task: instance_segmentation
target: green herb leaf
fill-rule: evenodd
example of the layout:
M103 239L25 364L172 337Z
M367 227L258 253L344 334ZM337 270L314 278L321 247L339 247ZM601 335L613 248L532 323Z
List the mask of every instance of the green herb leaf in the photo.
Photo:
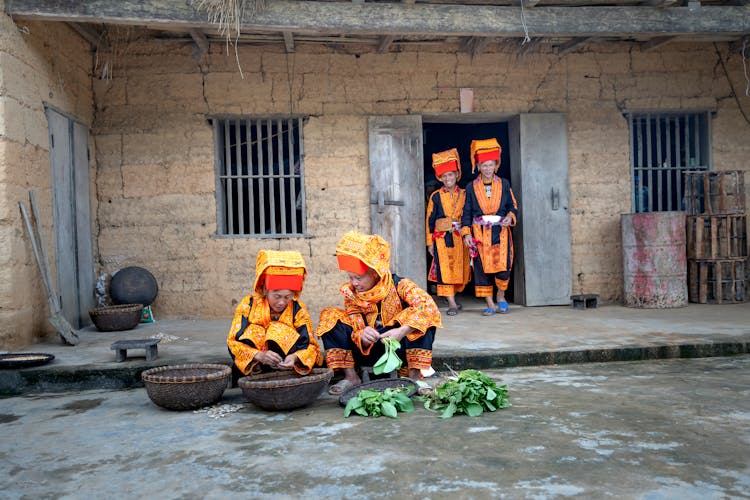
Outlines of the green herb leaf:
M384 401L381 406L382 412L382 414L388 417L395 418L397 418L397 410L394 404L390 402Z
M477 416L483 413L483 408L481 404L475 403L474 403L467 405L465 408L465 412L468 416L472 417Z
M489 400L493 400L497 397L497 393L494 392L491 387L488 387L487 389L486 398Z
M349 417L352 411L362 406L362 401L358 398L351 398L347 403L344 411L344 415L345 417Z

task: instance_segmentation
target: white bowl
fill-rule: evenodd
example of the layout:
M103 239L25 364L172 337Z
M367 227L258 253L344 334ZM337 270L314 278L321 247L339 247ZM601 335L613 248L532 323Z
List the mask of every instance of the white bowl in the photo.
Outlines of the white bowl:
M497 215L482 215L482 220L487 223L496 223L500 222L501 218L501 216Z

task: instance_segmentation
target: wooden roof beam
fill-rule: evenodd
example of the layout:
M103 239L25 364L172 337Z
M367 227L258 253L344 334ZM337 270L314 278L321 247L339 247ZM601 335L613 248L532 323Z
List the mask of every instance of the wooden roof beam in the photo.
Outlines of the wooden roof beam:
M328 34L416 36L422 35L446 37L456 36L523 37L524 33L517 6L468 5L416 3L412 5L386 2L342 2L275 0L253 15L246 11L240 23L242 31L276 32L291 31L297 34ZM707 6L692 10L686 7L658 8L640 6L538 7L525 11L525 19L535 37L549 37L719 35L744 35L750 32L750 5L738 6ZM209 22L207 13L188 2L167 2L162 0L5 0L5 12L16 18L44 21L88 22L175 29L215 29L217 24Z
M295 47L293 33L290 31L284 31L283 34L285 44L285 48L287 53L294 53L295 51Z
M463 45L465 50L469 53L472 57L477 55L483 51L492 40L488 37L471 37L466 39Z
M193 40L198 48L201 54L207 54L209 51L209 42L206 36L202 30L193 28L189 30L190 35Z
M102 35L95 29L88 25L72 22L67 24L90 44L95 49L99 49L105 51L109 50L109 46L107 42L102 39Z
M657 37L653 38L647 42L643 43L640 48L642 52L649 52L657 49L669 43L674 41L677 37L671 36L665 36L663 37Z
M388 35L390 36L385 36L380 39L380 42L377 51L379 53L384 53L388 52L390 45L394 42L395 38L396 37Z
M571 40L563 44L558 47L558 55L562 56L569 53L574 51L591 41L591 37L579 37Z
M645 5L658 8L672 7L680 3L680 0L647 0L644 2L642 2L642 5Z

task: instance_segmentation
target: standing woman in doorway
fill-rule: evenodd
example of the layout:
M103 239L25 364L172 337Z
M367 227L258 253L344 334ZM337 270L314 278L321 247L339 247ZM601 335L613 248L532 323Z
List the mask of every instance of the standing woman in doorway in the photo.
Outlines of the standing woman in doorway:
M500 164L501 148L496 138L472 141L470 149L472 166L472 174L478 166L479 176L466 188L466 199L463 212L461 232L473 258L475 289L475 296L485 298L487 306L482 314L489 317L497 312L504 314L509 312L509 306L505 299L505 291L507 290L513 261L513 247L511 227L516 225L518 206L508 180L499 178L496 174ZM493 285L497 286L496 305L493 301Z
M428 277L430 281L437 282L437 295L446 298L449 306L447 315L452 316L457 314L461 307L456 301L455 294L463 290L470 278L469 253L460 235L462 213L465 201L465 190L460 188L457 183L461 176L460 161L458 151L454 149L432 154L432 164L436 177L443 183L442 187L431 194L428 202L426 222L426 243L428 251L433 258Z

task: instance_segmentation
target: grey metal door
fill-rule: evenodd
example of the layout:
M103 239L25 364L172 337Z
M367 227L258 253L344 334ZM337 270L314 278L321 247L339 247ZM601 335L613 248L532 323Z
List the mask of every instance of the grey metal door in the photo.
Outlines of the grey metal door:
M520 218L518 226L514 231L516 259L514 267L515 271L514 300L527 306L560 305L569 304L572 286L571 244L569 206L567 131L567 119L565 114L555 113L535 114L521 114L509 123L510 140L516 152L511 162L512 186L520 205Z
M90 323L88 312L94 305L94 278L92 233L89 184L88 127L47 106L46 111L49 126L54 238L55 244L57 288L63 315L73 327L79 328Z
M370 198L371 208L371 231L384 237L391 245L391 270L400 276L409 278L426 290L425 227L422 134L422 116L376 116L369 119Z

